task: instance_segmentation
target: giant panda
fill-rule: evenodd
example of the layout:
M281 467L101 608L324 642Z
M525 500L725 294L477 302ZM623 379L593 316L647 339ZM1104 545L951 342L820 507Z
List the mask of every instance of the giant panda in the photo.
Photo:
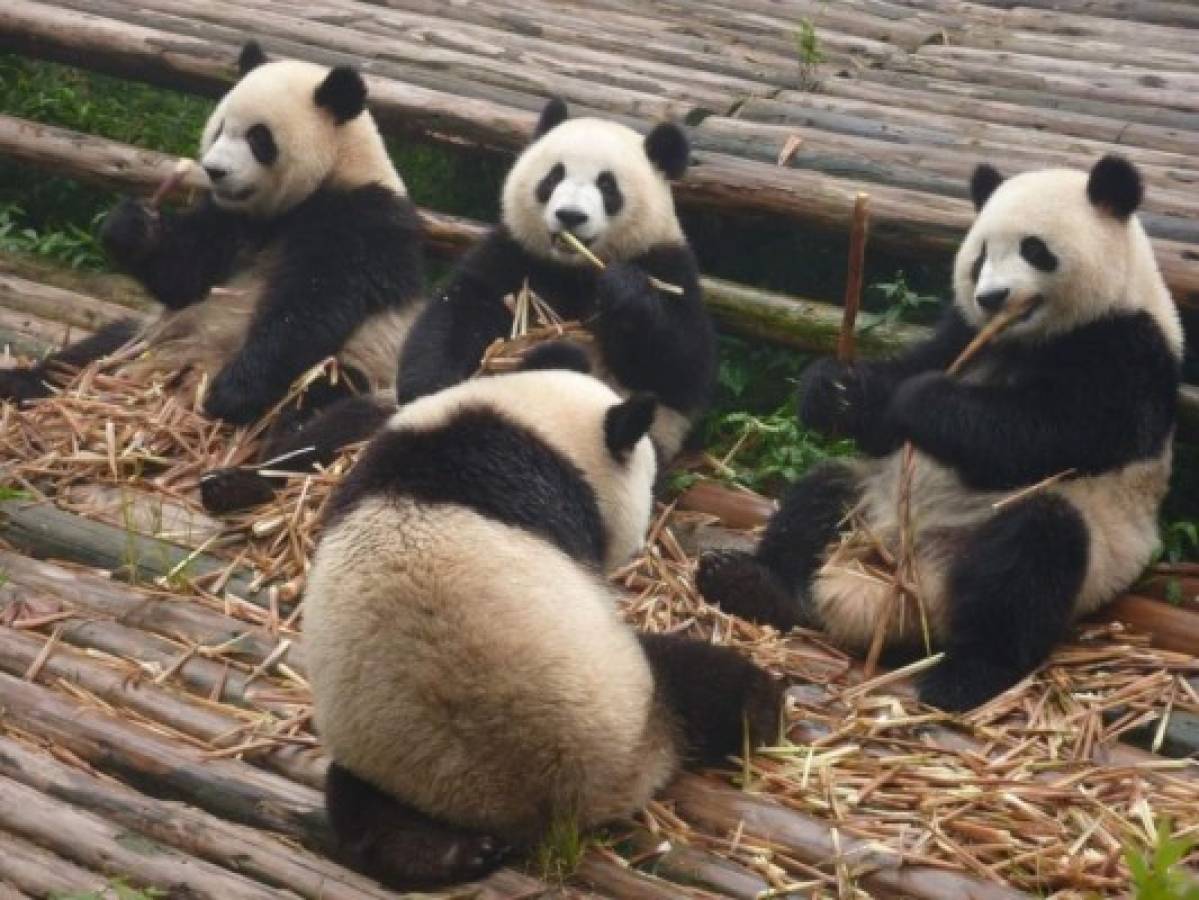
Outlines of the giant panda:
M987 164L976 169L970 186L978 214L955 257L953 305L931 339L895 360L846 364L829 360L813 365L800 384L800 419L807 427L854 437L868 459L820 466L790 488L754 554L723 552L702 558L697 577L702 594L727 610L784 627L803 622L825 628L842 643L859 650L868 646L892 586L829 559L851 510L895 554L899 543L898 497L905 440L915 447L911 502L915 572L932 637L947 655L921 682L922 699L949 710L970 709L1017 682L1042 662L1073 620L1110 601L1139 576L1157 547L1157 512L1169 479L1183 337L1177 312L1155 262L1149 240L1134 214L1143 196L1138 171L1122 157L1105 156L1087 172L1053 169L1004 178ZM955 378L944 372L981 327L1007 306L1031 299L1035 306L978 354ZM920 644L921 616L911 607L887 632L897 646Z
M602 575L626 561L642 543L651 512L656 457L646 436L657 404L641 392L623 400L602 382L579 371L534 368L543 365L585 367L586 361L551 344L531 355L528 370L474 379L411 402L392 416L333 495L304 598L305 655L314 696L316 728L333 760L327 780L327 813L345 861L396 888L424 887L482 876L510 850L528 850L553 827L571 822L584 829L639 809L686 762L717 762L741 749L745 721L756 740L776 736L781 691L771 677L733 650L680 636L637 634L617 617L615 590Z
M466 379L476 372L490 342L509 335L514 317L503 299L520 291L524 281L564 319L582 321L596 338L595 371L622 393L653 391L661 403L651 434L662 461L674 458L710 401L716 370L715 332L702 301L696 262L677 218L668 179L681 177L690 161L687 137L675 124L658 124L644 137L624 125L595 118L569 119L566 104L553 99L542 110L532 143L518 156L503 185L501 222L461 261L444 290L434 296L415 324L406 343L398 377L398 397L403 403ZM602 274L563 242L562 233L570 232L608 265ZM681 297L660 291L650 282L651 276L682 289Z
M346 67L328 69L302 61L268 61L256 41L244 46L237 62L241 78L216 106L203 130L199 160L210 182L207 194L194 209L157 212L129 198L116 207L103 224L101 238L112 259L141 282L163 308L147 327L120 321L29 369L0 372L0 397L25 400L48 394L47 378L63 364L76 368L111 352L140 335L150 349L131 369L200 369L211 379L203 404L210 415L239 425L251 422L280 402L296 378L329 356L338 356L344 373L340 389L323 387L326 397L307 397L307 410L347 391L391 388L401 341L416 313L422 293L422 238L418 218L366 106L367 88L360 74Z

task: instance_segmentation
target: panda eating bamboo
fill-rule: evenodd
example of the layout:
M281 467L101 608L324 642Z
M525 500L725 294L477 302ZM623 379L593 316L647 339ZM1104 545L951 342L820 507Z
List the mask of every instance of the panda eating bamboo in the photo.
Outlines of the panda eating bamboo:
M1067 170L1033 171L1004 180L992 166L979 166L970 185L978 215L957 254L954 272L955 302L931 339L894 360L848 364L823 360L806 372L800 388L800 419L808 428L852 436L868 457L860 462L824 464L790 487L755 553L721 552L703 557L696 576L702 593L725 610L782 627L805 623L824 628L843 644L863 651L881 626L891 646L919 647L926 631L947 655L921 682L922 699L953 711L971 708L1015 683L1042 662L1073 620L1107 603L1132 584L1150 560L1158 541L1157 512L1168 485L1183 339L1179 318L1135 212L1143 196L1136 168L1120 157L1106 156L1087 173ZM867 535L894 560L901 556L901 497L909 483L913 584L904 589L922 600L892 609L894 584L845 549L855 536ZM1028 310L953 377L944 371L986 323L1020 303ZM914 445L910 483L904 473L904 442Z

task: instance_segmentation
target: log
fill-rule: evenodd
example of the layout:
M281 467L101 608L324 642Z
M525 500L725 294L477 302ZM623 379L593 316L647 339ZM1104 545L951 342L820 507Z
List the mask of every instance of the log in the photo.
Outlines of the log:
M190 576L195 577L224 572L230 561L205 553L196 554L193 549L67 512L47 503L32 503L24 500L0 501L0 535L13 546L36 556L57 558L115 572L133 582L153 583L155 579L175 574L181 565L185 565ZM267 601L262 591L253 590L254 575L241 568L228 579L226 590L243 599L265 606Z
M203 759L200 754L145 729L37 685L0 673L0 705L5 711L6 721L68 750L96 768L114 774L135 786L143 785L156 794L176 797L231 821L279 832L319 851L331 849L320 792L234 759Z
M0 736L0 775L50 797L194 856L312 900L363 900L396 896L367 878L260 831L231 824L198 809L175 802L152 799L116 781L103 779L74 768L11 738Z
M82 333L94 331L106 324L129 318L141 319L143 314L125 307L68 290L19 277L0 273L0 305L12 311L63 323Z
M0 827L32 841L85 866L119 874L135 884L168 889L173 893L184 892L190 897L218 900L269 900L280 897L296 897L290 892L280 893L220 867L194 858L103 818L84 812L5 777L0 777Z
M193 602L181 601L173 597L147 594L125 585L87 572L71 570L0 548L0 569L13 584L40 595L59 598L65 605L99 617L111 619L128 628L180 638L202 645L227 647L227 653L234 658L260 663L274 652L278 641L263 629L213 611Z
M140 677L129 669L107 664L67 646L57 645L46 658L41 656L46 643L44 637L0 627L0 670L19 677L38 661L42 662L37 679L49 685L60 679L79 686L113 706L128 709L179 732L199 739L214 748L235 746L253 735L253 720L219 709L213 704L200 703ZM255 762L296 782L321 789L328 760L316 749L282 744L273 749L252 753Z
M985 882L973 876L919 865L904 865L901 857L873 843L841 835L839 856L828 825L798 814L752 794L723 786L697 775L684 774L666 792L666 797L675 802L677 812L689 822L713 834L742 833L784 848L799 861L818 866L827 866L842 858L856 870L865 870L855 882L873 897L900 897L915 896L937 900L1015 900L1026 897L1024 893L993 882Z
M41 897L53 897L59 894L71 894L102 891L108 884L108 879L102 875L83 868L37 845L0 828L0 878L32 896Z
M88 272L65 268L56 263L22 253L0 251L0 274L17 277L27 281L55 287L81 295L139 311L148 311L154 306L154 302L139 284L131 277L117 274ZM0 116L0 132L4 131L7 124Z
M11 0L0 14L0 46L161 84L213 94L220 92L231 80L234 46L184 36L24 0ZM701 148L697 164L675 190L681 203L743 213L768 213L801 219L814 227L838 234L847 220L858 184L810 172L788 171ZM525 144L536 114L489 100L471 99L386 79L369 79L374 107L382 127L390 133L404 133L427 139L510 151ZM972 217L968 203L950 198L880 186L871 192L874 203L874 232L879 245L911 254L943 257L953 250ZM1199 303L1199 265L1182 255L1186 245L1156 244L1170 286L1180 301Z
M22 147L20 158L36 168L47 164L53 171L85 181L95 181L126 192L147 192L173 167L173 157L66 130L0 115L0 155L12 155L14 147ZM703 284L705 299L716 320L730 331L808 350L830 352L836 345L840 313L835 306L735 284L721 279L705 278ZM488 231L482 223L421 209L422 220L435 252L457 256ZM863 352L877 354L895 351L923 332L907 326L874 328L860 336ZM52 304L37 305L38 315L52 313ZM79 278L78 288L86 289L91 282ZM96 170L95 159L101 160L101 170Z
M585 886L597 891L600 896L621 900L717 900L718 895L700 889L681 886L633 869L612 865L594 854L586 854L580 862L573 877Z

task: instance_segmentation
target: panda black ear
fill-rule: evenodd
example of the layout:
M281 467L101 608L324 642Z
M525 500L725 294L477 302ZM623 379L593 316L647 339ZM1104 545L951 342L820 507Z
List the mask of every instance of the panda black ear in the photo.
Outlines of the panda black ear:
M357 117L366 107L367 87L361 75L355 70L347 66L339 66L332 69L315 91L315 104L331 111L339 125Z
M1092 204L1119 219L1127 219L1141 204L1143 197L1143 184L1138 171L1132 163L1122 156L1110 154L1101 158L1090 171L1087 187L1087 194Z
M544 370L568 370L590 375L591 369L590 362L585 351L578 344L567 341L553 341L538 345L525 355L518 367L518 371Z
M606 444L611 455L618 460L623 461L627 458L640 439L647 434L653 422L657 407L657 398L651 393L636 393L623 402L608 409L605 415L604 427Z
M540 138L555 127L568 119L569 115L568 107L565 101L558 96L548 101L541 113L534 132L534 139Z
M268 61L267 57L258 41L251 39L244 44L239 54L237 62L239 75L243 77L254 69Z
M672 123L663 123L654 127L647 136L644 143L646 155L656 167L670 179L680 178L685 172L690 160L690 146L686 136L680 127Z
M994 191L1004 181L1004 176L994 167L988 164L980 164L973 172L970 183L970 192L976 211L980 211Z

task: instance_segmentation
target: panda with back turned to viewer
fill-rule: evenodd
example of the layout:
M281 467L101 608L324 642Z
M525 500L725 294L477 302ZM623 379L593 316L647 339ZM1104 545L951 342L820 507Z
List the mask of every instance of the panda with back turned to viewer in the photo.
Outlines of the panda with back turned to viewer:
M330 822L344 860L396 888L414 888L479 877L499 864L508 848L520 853L536 846L555 827L588 828L627 816L640 808L687 763L718 764L750 742L776 738L783 686L733 649L677 634L637 634L617 613L617 592L603 575L624 564L642 545L653 507L656 455L647 436L657 410L653 396L638 392L625 399L591 375L540 366L588 368L579 346L547 344L535 349L524 362L531 370L469 380L404 405L381 429L332 497L304 599L305 656L315 702L315 724L332 759L326 790Z
M402 403L470 378L477 371L487 345L510 334L514 316L503 299L520 291L524 282L563 319L581 321L596 338L593 370L622 394L651 390L661 403L650 435L661 460L668 461L677 454L710 401L716 370L715 332L701 298L697 265L676 215L669 180L683 175L689 161L689 144L678 125L659 123L644 138L625 125L594 118L571 119L562 100L551 100L542 111L533 142L519 155L502 188L502 222L460 262L445 290L431 300L411 330L400 365L397 394ZM562 240L567 231L608 264L601 273ZM682 289L681 295L664 292L651 283L651 276Z
M890 602L891 584L838 562L832 551L853 515L894 553L898 550L902 444L909 440L915 447L911 500L915 574L932 638L947 654L921 681L921 699L951 710L970 709L1019 681L1043 661L1073 621L1115 598L1138 578L1158 544L1157 513L1168 486L1183 340L1179 317L1135 212L1144 193L1137 169L1119 156L1106 156L1087 173L1067 170L1035 171L1005 179L991 166L979 166L970 184L978 215L958 251L954 271L955 303L931 339L894 360L845 364L828 359L812 366L800 384L800 419L810 428L852 436L868 459L821 465L789 489L755 553L719 552L703 557L696 575L701 592L725 610L779 626L813 624L854 649L865 649ZM1034 305L953 377L943 371L987 322L1008 304ZM920 610L905 609L888 625L888 639L899 647L921 644Z
M350 392L391 388L401 341L417 312L422 294L422 237L418 218L366 106L367 88L360 74L344 66L331 69L300 61L268 61L259 45L251 40L242 50L237 64L242 77L217 105L203 131L200 159L211 187L198 206L182 211L157 211L129 198L117 206L103 224L101 238L112 260L139 280L164 308L150 324L116 322L32 368L0 371L0 397L25 401L49 394L48 380L61 365L75 369L111 353L138 336L147 342L148 352L128 366L132 371L198 369L210 378L203 409L210 415L238 425L254 421L282 400L295 380L327 357L338 357L343 377L338 385L320 384L305 399L305 413Z

